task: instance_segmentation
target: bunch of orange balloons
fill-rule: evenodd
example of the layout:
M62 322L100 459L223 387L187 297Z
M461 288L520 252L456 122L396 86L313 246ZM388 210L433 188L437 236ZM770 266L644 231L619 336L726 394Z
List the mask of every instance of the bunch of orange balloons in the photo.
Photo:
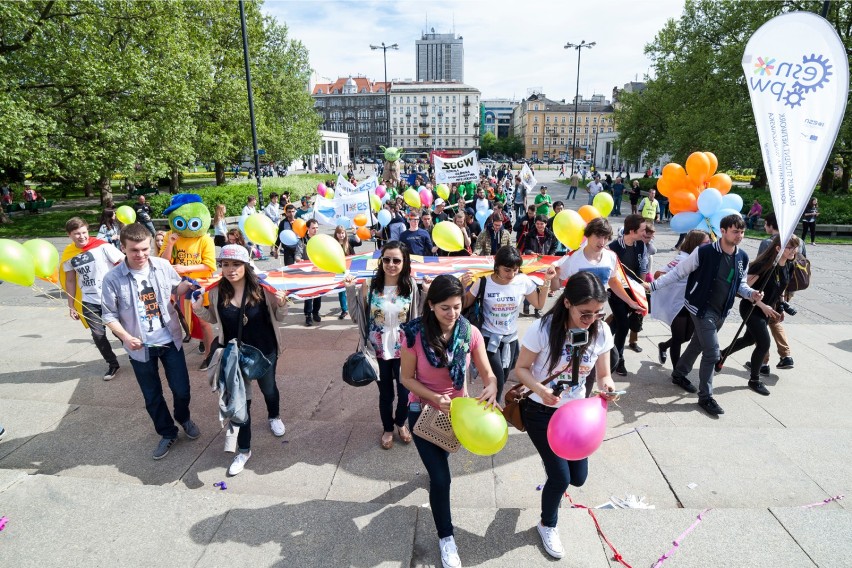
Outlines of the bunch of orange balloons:
M728 193L732 186L731 177L724 173L716 173L718 165L718 160L712 152L694 152L686 159L686 168L676 163L669 163L663 168L661 177L657 180L657 191L669 199L669 209L672 214L698 211L697 198L703 190L709 188L715 188L723 195Z

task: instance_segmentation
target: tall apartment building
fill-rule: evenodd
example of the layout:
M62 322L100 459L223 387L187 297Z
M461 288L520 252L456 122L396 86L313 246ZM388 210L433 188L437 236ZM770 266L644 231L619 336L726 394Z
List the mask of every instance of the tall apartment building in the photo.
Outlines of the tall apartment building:
M597 156L595 150L596 139L601 135L615 133L614 109L611 103L601 94L592 95L590 99L584 99L580 96L576 102L556 101L549 99L543 94L533 94L518 105L513 112L512 119L513 133L524 140L526 158L547 160L562 159L570 161L572 148L576 159L591 160L594 156L596 162L603 160L603 156ZM577 118L575 125L575 111Z
M381 153L378 146L388 146L387 135L386 91L389 86L382 82L371 82L367 77L341 77L333 83L319 83L314 86L312 93L315 102L314 107L323 120L323 130L342 132L349 134L349 159L362 157L378 157Z
M479 147L480 123L480 91L466 84L449 82L395 82L390 86L392 146L402 147L408 151L455 150L466 153Z
M423 33L421 39L416 41L416 81L451 81L463 83L464 79L464 57L463 40L461 36L456 37L454 33L445 34L435 33L433 28L431 33Z

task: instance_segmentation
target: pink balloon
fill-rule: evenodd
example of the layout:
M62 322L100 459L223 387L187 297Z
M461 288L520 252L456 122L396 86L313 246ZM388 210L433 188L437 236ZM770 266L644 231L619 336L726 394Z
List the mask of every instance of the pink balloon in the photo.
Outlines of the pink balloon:
M381 185L378 185L375 190L375 192L376 196L380 198L380 199L383 198L386 193L386 191L385 186Z
M606 428L606 420L607 402L603 397L595 396L594 397L574 400L568 402L559 408L553 415L548 426L547 435L548 441L553 452L563 459L574 461L584 459L596 451L602 443Z
M432 194L430 190L422 188L419 193L422 207L427 207L431 206L432 202Z
M320 182L317 187L317 193L321 196L325 197L327 191L327 187L321 182Z

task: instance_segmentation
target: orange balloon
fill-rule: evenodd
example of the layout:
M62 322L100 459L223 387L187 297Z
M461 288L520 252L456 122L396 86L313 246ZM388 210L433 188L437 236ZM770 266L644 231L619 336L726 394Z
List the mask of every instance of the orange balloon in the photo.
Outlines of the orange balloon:
M710 163L710 168L708 172L708 177L712 176L716 173L718 166L718 160L716 156L711 152L703 152L708 159Z
M675 184L680 184L684 183L687 175L685 170L680 164L674 163L669 163L664 166L662 170L662 176L668 179ZM673 185L669 188L674 190L678 189L676 185Z
M693 193L697 197L698 195L705 187L704 183L697 180L691 176L687 176L685 185L681 188Z
M362 240L367 240L371 239L372 235L370 229L364 226L360 226L356 231L356 235ZM357 221L357 215L356 217L356 223Z
M727 194L731 190L732 182L730 176L724 173L717 173L708 180L708 186L717 189L722 195Z
M301 219L295 219L291 225L294 233L301 238L305 236L307 231L307 227L305 221Z
M354 224L358 227L363 227L367 224L368 220L366 215L362 213L355 216L353 220Z
M601 216L600 212L592 205L582 205L578 210L579 215L581 216L586 223L590 222L591 220Z
M658 178L656 185L657 191L662 195L668 197L672 193L674 193L672 179L664 176Z
M695 195L689 191L685 190L681 190L669 197L669 208L672 213L675 214L682 212L693 212L698 210L697 199Z
M686 169L689 177L696 180L697 182L702 183L710 176L710 170L711 164L709 158L702 152L694 152L687 158L686 165Z

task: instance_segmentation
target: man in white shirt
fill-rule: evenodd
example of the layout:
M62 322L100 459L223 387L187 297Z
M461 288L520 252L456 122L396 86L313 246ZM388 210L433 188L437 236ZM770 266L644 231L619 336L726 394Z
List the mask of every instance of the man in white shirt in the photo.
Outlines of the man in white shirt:
M593 201L595 196L602 191L603 191L603 187L598 176L597 176L587 185L587 189L589 193L589 197L588 204L593 206Z

